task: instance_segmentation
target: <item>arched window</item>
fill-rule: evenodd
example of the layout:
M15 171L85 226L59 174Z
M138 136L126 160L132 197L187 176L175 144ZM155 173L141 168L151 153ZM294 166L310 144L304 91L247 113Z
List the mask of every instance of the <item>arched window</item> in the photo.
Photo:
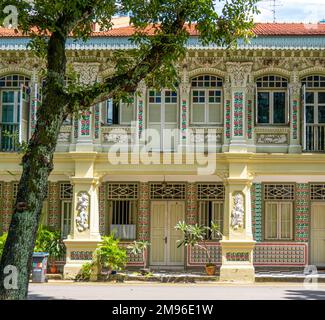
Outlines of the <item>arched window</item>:
M29 86L30 78L26 76L22 75L12 74L14 75L7 75L3 77L0 78L0 89L7 88L20 88L22 84L23 85L27 87Z
M287 91L288 85L288 80L282 77L273 75L267 75L269 76L264 76L256 80L257 90L257 124L288 124L288 95Z
M307 124L321 124L325 123L325 76L316 75L312 75L302 79L302 84L305 89L304 106L305 104L305 119Z
M222 93L223 80L215 76L209 75L201 75L191 79L191 123L195 125L211 125L222 124L223 120Z

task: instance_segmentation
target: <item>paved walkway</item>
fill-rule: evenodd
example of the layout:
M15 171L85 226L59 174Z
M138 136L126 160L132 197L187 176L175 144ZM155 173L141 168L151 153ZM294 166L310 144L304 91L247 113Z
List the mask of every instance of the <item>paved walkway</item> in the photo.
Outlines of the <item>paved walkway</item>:
M268 283L249 285L236 285L216 283L177 284L139 283L123 283L119 284L111 283L76 283L64 281L60 282L51 282L44 284L30 284L29 291L29 300L47 299L102 300L210 300L310 300L325 300L325 284L316 284L306 288L303 284L283 283Z

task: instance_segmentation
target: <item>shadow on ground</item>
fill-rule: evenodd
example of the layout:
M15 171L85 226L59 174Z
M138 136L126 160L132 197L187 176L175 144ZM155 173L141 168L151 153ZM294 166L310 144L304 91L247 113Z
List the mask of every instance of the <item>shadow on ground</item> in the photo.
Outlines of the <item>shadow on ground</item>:
M315 290L286 290L286 294L285 298L291 300L325 300L325 291Z
M30 293L28 296L28 300L75 300L70 298L59 299L52 296L49 296L40 294Z

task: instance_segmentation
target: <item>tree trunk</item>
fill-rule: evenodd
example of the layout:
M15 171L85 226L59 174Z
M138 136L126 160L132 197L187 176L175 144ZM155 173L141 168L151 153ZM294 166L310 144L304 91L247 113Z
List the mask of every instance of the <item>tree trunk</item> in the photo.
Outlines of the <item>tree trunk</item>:
M62 88L63 88L66 69L66 60L65 49L66 37L60 33L54 32L50 38L48 46L48 71L42 104L39 109L37 115L38 119L35 131L29 143L29 148L22 160L23 172L19 183L18 192L8 236L3 253L0 266L0 299L6 300L21 299L27 299L29 278L31 270L31 261L42 208L44 200L47 194L48 178L53 168L53 157L57 142L58 135L65 116L65 107L66 103ZM4 274L5 266L15 266L18 273L17 276L17 288L8 287L5 280L8 274Z

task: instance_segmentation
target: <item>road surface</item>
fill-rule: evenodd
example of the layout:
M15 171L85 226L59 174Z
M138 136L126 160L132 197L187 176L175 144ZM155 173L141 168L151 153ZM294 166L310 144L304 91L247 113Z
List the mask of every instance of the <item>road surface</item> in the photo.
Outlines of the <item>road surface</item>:
M119 284L111 283L81 283L65 282L51 282L43 284L30 284L29 289L29 299L34 300L62 299L83 300L187 300L280 300L325 300L325 284L310 284L308 288L301 283L268 283L249 285L238 285L214 283L194 284L172 284L144 283L123 283Z

